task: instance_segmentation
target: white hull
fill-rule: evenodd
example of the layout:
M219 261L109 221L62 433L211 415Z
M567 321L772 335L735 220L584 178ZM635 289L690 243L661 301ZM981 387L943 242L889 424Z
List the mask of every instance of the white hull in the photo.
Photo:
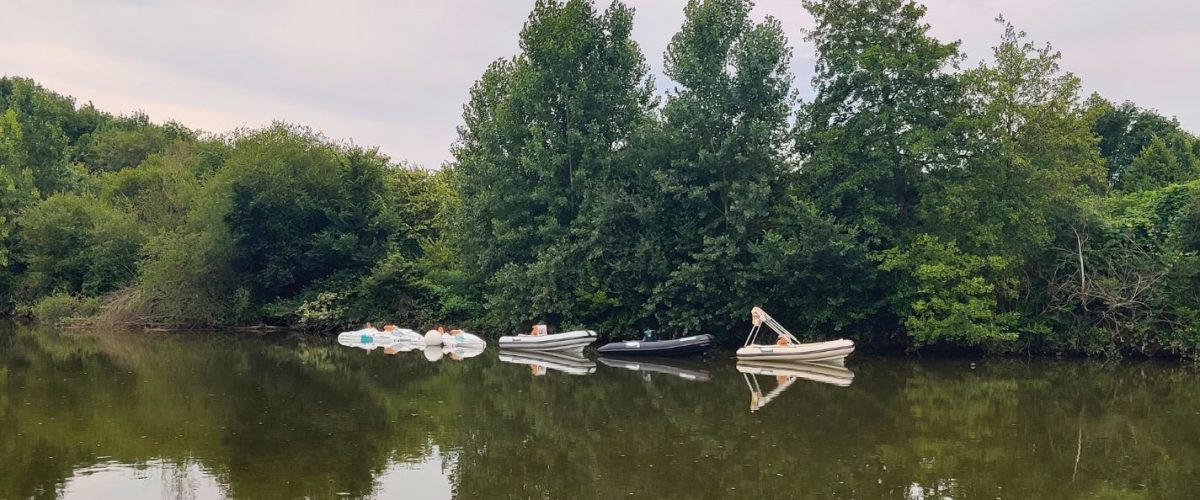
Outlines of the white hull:
M573 331L548 335L528 335L506 336L499 339L500 348L507 350L542 351L561 351L565 352L582 351L584 347L594 342L597 337L595 331Z
M397 328L390 333L395 336L398 342L411 343L423 343L424 339L423 335L411 329Z
M446 347L467 347L483 349L487 344L481 337L468 333L459 331L441 335L441 344Z
M752 361L797 361L831 363L839 364L850 354L854 351L854 343L846 339L838 339L833 341L787 345L753 345L744 347L737 350L736 355L739 360Z

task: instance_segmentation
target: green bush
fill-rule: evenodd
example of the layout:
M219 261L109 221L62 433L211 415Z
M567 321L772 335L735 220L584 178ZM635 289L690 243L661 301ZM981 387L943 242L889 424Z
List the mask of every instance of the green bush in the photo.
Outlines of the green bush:
M91 317L100 312L100 301L95 298L78 296L65 293L57 293L41 298L32 308L32 313L37 320L49 323L61 323L67 320Z
M880 270L894 274L897 285L893 297L893 309L913 342L917 346L939 342L999 347L1017 340L1015 329L1019 314L1001 310L999 300L1012 290L1014 283L996 281L995 276L1002 275L1007 264L1004 258L996 256L982 257L961 252L953 242L943 242L933 235L919 235L907 248L895 248L882 252Z
M96 295L116 290L131 282L136 276L136 264L143 239L136 222L125 214L89 196L73 194L56 194L24 212L20 219L19 239L24 261L28 267L28 279L38 293L64 292Z

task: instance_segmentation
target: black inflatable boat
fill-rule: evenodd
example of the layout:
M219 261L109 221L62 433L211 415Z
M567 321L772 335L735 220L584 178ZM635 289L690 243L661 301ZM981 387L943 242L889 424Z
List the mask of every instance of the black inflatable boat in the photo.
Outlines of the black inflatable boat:
M598 349L599 354L619 355L623 356L636 355L671 356L695 354L705 352L716 338L707 334L668 340L657 340L657 332L651 330L645 332L643 339L639 341L622 341L606 344Z

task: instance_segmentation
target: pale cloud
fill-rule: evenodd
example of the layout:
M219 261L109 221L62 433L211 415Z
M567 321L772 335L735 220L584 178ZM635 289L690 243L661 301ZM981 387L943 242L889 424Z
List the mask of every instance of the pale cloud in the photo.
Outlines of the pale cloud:
M176 120L214 133L281 120L312 126L332 137L380 147L387 154L435 168L448 158L469 87L491 61L518 52L517 37L533 1L455 0L433 2L232 0L198 2L97 0L73 2L0 0L6 27L0 31L0 74L29 76L56 90L114 112L144 111L157 121ZM1200 85L1200 49L1200 3L1145 0L1137 2L1080 0L930 0L928 20L936 37L960 41L973 62L987 56L1002 30L992 19L1000 13L1039 42L1050 42L1063 53L1063 67L1081 76L1086 92L1097 91L1114 100L1129 100L1177 117L1190 129L1200 128L1200 104L1192 95ZM637 11L634 32L663 91L672 85L662 74L662 53L682 21L683 0L631 0ZM801 98L808 96L814 57L801 32L813 22L796 0L760 0L755 16L771 15L781 20L795 48L793 69Z

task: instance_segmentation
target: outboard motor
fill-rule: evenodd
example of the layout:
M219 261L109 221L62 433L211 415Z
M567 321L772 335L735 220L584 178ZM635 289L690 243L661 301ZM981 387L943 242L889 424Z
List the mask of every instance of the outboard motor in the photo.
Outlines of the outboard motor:
M643 332L643 336L642 341L647 342L654 342L659 340L659 336L657 330L648 329Z

